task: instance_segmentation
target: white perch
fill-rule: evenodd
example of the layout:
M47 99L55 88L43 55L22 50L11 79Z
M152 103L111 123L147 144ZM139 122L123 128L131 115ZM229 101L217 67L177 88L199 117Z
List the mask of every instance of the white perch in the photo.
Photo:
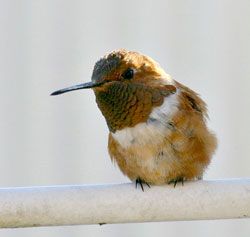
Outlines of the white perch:
M171 185L144 187L144 193L139 187L135 190L135 184L91 185L71 186L4 188L0 188L0 228L7 228L43 226L78 225L84 224L144 222L172 221L193 220L219 219L238 218L246 218L250 217L250 179L240 179L236 180L201 181L191 182L185 182L183 187L179 182L175 188Z

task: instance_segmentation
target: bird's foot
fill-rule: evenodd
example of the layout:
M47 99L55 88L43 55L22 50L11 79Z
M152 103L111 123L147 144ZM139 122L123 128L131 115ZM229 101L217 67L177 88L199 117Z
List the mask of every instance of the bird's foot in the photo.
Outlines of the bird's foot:
M107 224L103 222L104 223L99 223L100 226Z
M181 182L183 187L184 183L184 178L182 177L178 177L175 179L173 179L168 182L168 184L174 184L174 189L179 181L180 182Z
M150 189L150 185L146 182L139 178L137 178L135 183L136 185L136 189L138 184L139 184L143 192L144 192L144 189L143 184L146 184Z

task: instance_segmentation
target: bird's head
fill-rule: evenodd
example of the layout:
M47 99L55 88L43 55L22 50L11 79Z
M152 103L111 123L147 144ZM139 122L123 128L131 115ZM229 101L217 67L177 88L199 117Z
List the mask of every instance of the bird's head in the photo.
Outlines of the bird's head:
M128 51L123 49L109 53L96 62L90 82L85 83L59 90L52 93L51 95L56 95L75 90L91 88L94 90L97 103L104 116L111 131L115 131L126 127L130 127L147 120L149 115L154 107L162 104L165 97L176 92L176 89L173 81L155 61L149 57L136 52Z
M129 51L122 49L111 52L106 55L96 62L92 75L90 82L84 83L55 91L50 95L57 95L61 94L75 90L92 88L96 91L103 91L116 82L119 82L127 84L143 84L150 87L159 86L170 85L172 84L172 80L170 76L164 72L160 65L151 58L147 56L141 54L137 52Z

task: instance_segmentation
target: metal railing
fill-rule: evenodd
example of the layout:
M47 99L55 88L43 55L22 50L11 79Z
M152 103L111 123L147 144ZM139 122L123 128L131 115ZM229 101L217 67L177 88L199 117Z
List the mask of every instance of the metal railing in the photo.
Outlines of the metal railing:
M233 180L220 180L185 182L183 187L179 182L175 188L171 185L144 187L144 193L139 187L135 190L135 184L84 185L66 186L32 187L0 188L0 228L32 227L37 226L51 226L70 225L116 223L148 222L194 220L245 218L250 217L250 179L235 179Z

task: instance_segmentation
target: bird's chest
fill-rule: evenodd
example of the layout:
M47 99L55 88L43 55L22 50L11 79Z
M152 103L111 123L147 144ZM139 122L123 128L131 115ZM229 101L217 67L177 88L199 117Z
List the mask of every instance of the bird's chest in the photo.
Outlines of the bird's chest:
M166 162L170 161L172 158L171 144L168 142L168 138L174 130L172 123L172 119L175 115L178 109L178 102L175 94L167 98L166 97L163 104L152 111L146 122L140 123L133 127L123 129L110 134L119 145L117 149L121 150L117 153L121 154L121 157L115 157L113 158L123 159L128 167L132 167L133 170L136 166L138 168L138 172L142 172L145 170L159 170L159 166Z
M126 128L116 132L117 133L112 133L113 138L117 141L122 148L126 150L137 149L142 149L146 146L148 147L152 147L155 145L162 143L162 142L169 132L166 126L158 121L152 118L150 118L145 122L141 123L132 128Z
M174 129L172 122L172 120L178 110L178 104L177 95L175 94L164 99L164 103L160 106L154 108L148 117L146 121L138 124L133 127L129 127L119 130L114 133L112 133L112 137L125 149L129 149L134 147L141 148L148 146L153 146L162 143L166 138Z

